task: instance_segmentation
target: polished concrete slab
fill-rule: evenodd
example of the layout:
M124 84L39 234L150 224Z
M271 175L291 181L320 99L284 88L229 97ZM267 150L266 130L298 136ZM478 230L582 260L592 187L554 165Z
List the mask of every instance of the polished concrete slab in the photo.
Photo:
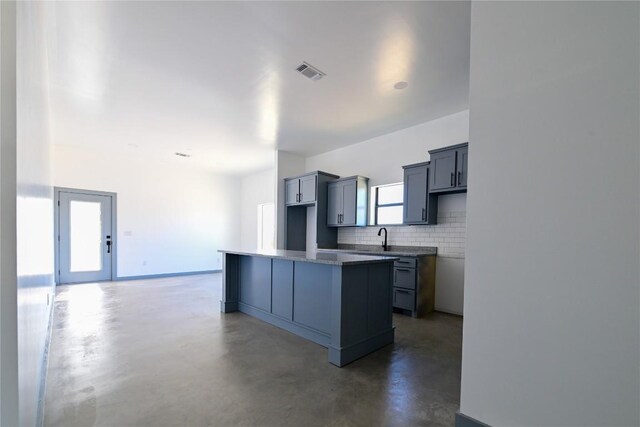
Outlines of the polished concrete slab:
M241 313L220 314L221 274L173 278L60 286L57 292L45 401L45 425L52 426L371 426L452 426L459 405L462 328L462 318L436 313L422 320L395 314L396 340L394 344L342 368L327 363L327 349Z

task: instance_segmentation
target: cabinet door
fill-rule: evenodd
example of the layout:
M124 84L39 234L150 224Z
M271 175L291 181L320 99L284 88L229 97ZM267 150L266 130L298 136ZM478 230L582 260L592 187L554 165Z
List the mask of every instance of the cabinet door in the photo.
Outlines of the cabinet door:
M466 188L467 184L468 156L468 147L464 147L457 150L457 188Z
M440 191L454 188L456 183L456 150L449 150L435 153L430 155L430 191Z
M300 201L303 203L307 203L316 201L316 175L313 175L300 178Z
M356 179L352 181L348 181L342 182L342 193L343 201L341 225L349 225L356 226L357 200L357 184Z
M427 197L428 169L426 165L404 169L404 223L418 223L426 221L427 209Z
M339 215L341 214L342 206L342 187L340 182L336 183L328 183L327 204L327 225L332 226L337 226L339 223Z
M296 178L289 180L285 180L285 204L289 205L298 203L299 185L300 180Z

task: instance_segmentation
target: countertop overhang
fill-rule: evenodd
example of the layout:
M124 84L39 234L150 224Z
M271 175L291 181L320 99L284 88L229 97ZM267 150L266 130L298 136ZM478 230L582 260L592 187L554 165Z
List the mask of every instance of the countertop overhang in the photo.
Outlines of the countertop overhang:
M302 262L307 262L340 266L366 264L385 262L390 262L399 258L391 254L379 255L362 255L344 252L330 252L322 250L314 251L302 251L282 250L278 249L274 250L256 249L222 249L217 252L237 255L254 256L273 258Z

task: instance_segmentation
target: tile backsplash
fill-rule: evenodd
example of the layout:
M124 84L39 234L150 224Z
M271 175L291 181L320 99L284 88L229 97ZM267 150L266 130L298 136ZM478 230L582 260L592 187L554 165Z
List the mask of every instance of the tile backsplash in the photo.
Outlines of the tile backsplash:
M388 231L388 244L404 246L436 246L438 250L438 256L457 258L465 258L466 236L466 210L456 212L438 212L438 224L429 226L421 225L411 226L397 225L385 226ZM339 228L338 233L338 244L381 244L382 237L377 235L380 226L369 226L365 227L357 227Z

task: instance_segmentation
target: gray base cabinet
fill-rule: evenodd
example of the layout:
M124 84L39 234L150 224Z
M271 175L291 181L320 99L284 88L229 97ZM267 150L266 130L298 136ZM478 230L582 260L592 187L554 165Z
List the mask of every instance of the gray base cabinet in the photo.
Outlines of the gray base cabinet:
M425 162L412 165L404 166L404 206L403 223L411 225L420 224L432 225L437 223L437 217L438 199L436 195L429 193L429 180L430 162Z
M466 191L467 187L468 169L468 143L465 143L429 151L430 157L430 175L429 192L434 193L450 193Z
M434 310L435 302L435 269L436 257L432 255L427 256L402 257L394 262L393 303L393 307L410 313L414 317L420 317Z
M336 180L328 184L327 223L328 227L361 226L366 226L368 207L368 178L360 176L354 176Z
M341 367L394 341L394 328L392 324L392 287L393 261L384 259L373 263L350 265L335 265L257 256L224 253L223 268L223 295L220 305L222 313L239 311L286 330L328 348L329 363Z

